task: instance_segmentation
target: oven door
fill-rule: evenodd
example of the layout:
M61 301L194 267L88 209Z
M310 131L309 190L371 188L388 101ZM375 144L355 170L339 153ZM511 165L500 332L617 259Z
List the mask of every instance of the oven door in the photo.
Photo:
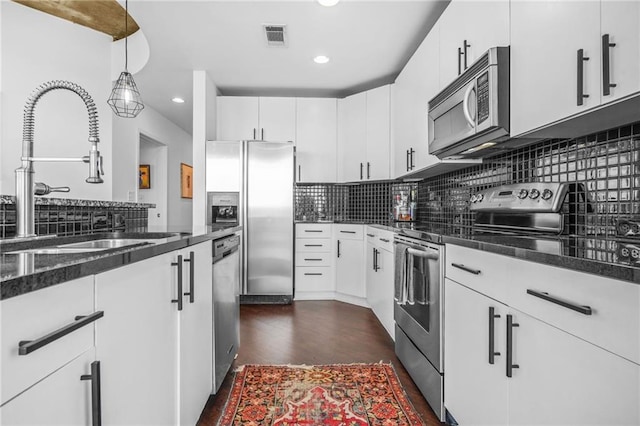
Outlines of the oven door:
M439 372L443 373L442 358L442 316L441 307L442 285L442 259L441 246L403 243L396 241L396 251L403 251L406 255L396 257L397 261L396 268L404 268L404 273L396 274L396 304L394 310L394 318L396 323L420 351Z

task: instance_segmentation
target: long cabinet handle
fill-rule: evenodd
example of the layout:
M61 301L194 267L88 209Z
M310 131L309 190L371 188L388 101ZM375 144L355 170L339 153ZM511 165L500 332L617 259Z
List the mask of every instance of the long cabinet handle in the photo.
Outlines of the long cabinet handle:
M378 256L380 252L375 248L374 249L374 271L377 272L380 268L378 261Z
M348 234L355 234L358 232L354 231L349 231L341 230L338 232Z
M458 51L458 74L459 76L462 72L462 63L461 58L463 54L462 51L462 50L459 46Z
M360 180L363 180L363 166L364 168L362 161L360 164Z
M183 290L183 256L178 254L177 261L170 264L177 267L177 299L174 299L170 302L178 304L178 311L181 311L183 308L183 296L182 298Z
M367 162L367 179L370 179L371 173L370 174L371 165L370 167L370 162Z
M264 128L261 128L261 139L262 141L266 140L264 138Z
M101 426L102 422L101 409L101 384L100 361L95 361L91 363L91 375L82 375L79 380L90 380L91 382L92 417L92 426Z
M495 307L489 307L489 360L489 364L494 364L495 360L495 356L501 356L500 352L495 352L495 319L500 318L500 314L495 314Z
M304 258L305 261L321 261L324 259L318 258Z
M379 238L379 240L384 242L389 243L390 241L389 239L381 238Z
M304 247L321 247L324 245L320 244L304 244Z
M611 94L610 89L612 87L616 87L616 84L610 82L610 48L617 45L614 43L610 43L610 35L605 33L602 37L602 58L603 74L602 72L603 80L603 95L607 96Z
M321 233L324 231L322 230L317 230L311 229L309 230L304 230L305 233Z
M189 258L184 260L184 262L188 262L190 264L189 267L190 278L189 281L189 292L185 292L183 296L189 296L190 303L194 303L194 297L195 275L195 255L194 251L190 251Z
M584 98L588 98L590 96L584 93L584 62L589 60L589 57L584 57L584 49L578 49L577 52L577 105L580 106L584 104Z
M258 139L256 137L256 128L253 128L253 140L254 140Z
M518 364L513 364L513 328L519 327L519 324L513 322L513 317L510 313L507 316L506 343L506 377L512 377L513 368L514 369L520 368Z
M531 289L527 289L527 294L537 297L544 300L572 310L580 313L586 315L592 315L592 307L584 305L580 305L570 302L551 296L546 292L539 292Z
M481 274L481 270L471 268L466 266L462 264L456 263L451 263L451 266L465 271L471 273L475 275L477 275Z
M27 355L57 340L74 331L91 323L104 316L104 311L98 311L92 314L84 316L75 316L75 321L63 327L37 339L21 341L18 343L19 349L18 351L19 355Z
M340 248L341 248L340 240L337 240L337 257L340 258L341 254Z
M366 235L369 237L376 237L374 236L376 235L372 234L367 233Z
M463 46L464 65L464 69L465 71L468 67L468 60L467 62L468 54L468 49L470 46L469 42L468 44L466 39L465 41L464 39Z
M415 151L412 147L410 150L410 170L412 170L415 168L414 159L414 155Z
M406 152L406 171L410 171L410 159L409 161L410 156L410 152L408 149Z
M298 180L300 183L301 179L301 165L298 165Z
M320 273L304 273L305 276L321 276L324 274Z

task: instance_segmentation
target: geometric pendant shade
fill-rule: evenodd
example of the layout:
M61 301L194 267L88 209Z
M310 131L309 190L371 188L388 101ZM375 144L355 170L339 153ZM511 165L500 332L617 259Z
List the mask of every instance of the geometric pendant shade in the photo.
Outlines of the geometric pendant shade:
M107 102L111 107L115 114L121 117L130 118L134 118L141 112L144 107L140 94L131 74L127 71L123 71L115 83L110 96Z

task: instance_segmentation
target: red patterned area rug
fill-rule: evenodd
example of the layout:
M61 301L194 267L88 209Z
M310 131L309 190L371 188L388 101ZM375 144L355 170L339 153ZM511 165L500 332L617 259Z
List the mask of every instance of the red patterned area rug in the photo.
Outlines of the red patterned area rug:
M218 424L220 426L240 425L255 426L309 426L322 425L343 426L388 425L424 426L424 423L409 401L391 364L346 364L307 366L246 365L238 368L229 397Z

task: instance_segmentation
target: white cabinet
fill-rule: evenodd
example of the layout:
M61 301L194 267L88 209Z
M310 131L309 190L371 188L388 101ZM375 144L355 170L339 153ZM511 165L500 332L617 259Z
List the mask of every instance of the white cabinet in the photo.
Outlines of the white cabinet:
M93 349L94 345L94 323L92 317L98 322L105 320L94 314L94 289L93 276L88 276L0 301L0 328L1 332L0 347L0 371L1 405L52 373L81 354ZM68 333L64 333L68 326L79 323L75 316L85 316L89 321L83 326ZM53 334L60 337L41 346L37 343L47 341L45 337ZM27 345L19 344L28 341Z
M549 1L544 2L522 1L511 2L511 135L515 136L586 111L640 90L640 5L633 1ZM609 74L608 82L617 85L606 94L604 81L607 77L603 70L607 63ZM606 34L615 46L603 47L603 38ZM550 64L552 72L541 72L545 64Z
M336 224L334 227L334 239L336 242L335 262L336 280L336 297L338 300L363 306L367 306L366 299L366 291L364 279L364 256L363 225L358 225Z
M213 330L212 259L212 241L206 241L184 249L179 252L185 262L183 270L183 287L184 301L183 310L179 312L180 336L179 344L180 356L179 372L180 382L179 392L180 398L180 424L185 425L196 424L212 390Z
M103 424L130 424L165 425L177 423L178 417L178 305L172 301L184 297L177 292L177 264L176 253L168 253L96 275L96 291L97 309L106 311L97 328L97 355L104 365L102 383Z
M439 68L433 64L437 62L439 51L439 32L436 24L408 62L392 86L392 118L391 135L393 158L393 166L392 177L399 177L409 172L421 169L438 162L438 158L428 153L428 101L437 94L439 87Z
M0 425L41 425L54 424L71 426L91 425L92 412L92 398L98 396L92 394L92 380L81 380L82 376L91 374L91 367L95 354L93 348L78 357L1 407L0 408Z
M335 298L335 275L333 265L333 255L332 224L296 224L295 257L295 300L331 300Z
M296 103L296 161L297 165L296 176L296 181L300 183L319 182L336 182L337 174L337 100L333 98L297 98Z
M640 364L631 361L638 352L638 340L640 289L635 285L469 249L463 249L448 245L445 287L445 406L460 424L626 424L631 425L640 423ZM533 296L528 290L534 286L545 286L543 298ZM518 271L518 279L513 281L513 271ZM624 314L611 308L616 305Z
M375 180L389 179L390 173L390 84L366 91L366 179Z
M390 170L390 86L388 85L353 95L338 101L338 181L345 182L388 179Z
M365 179L366 147L366 125L367 121L366 112L366 92L363 92L338 100L338 181L343 182L359 181Z
M366 232L366 296L367 302L378 319L393 339L395 336L395 326L393 313L394 307L394 276L395 266L394 264L393 233L375 228L367 227Z
M261 97L232 97L218 96L217 101L217 140L257 140L280 141L295 141L295 98Z
M510 1L502 0L475 2L460 0L453 0L445 10L438 21L440 36L439 66L440 74L440 88L444 88L466 69L487 50L492 47L509 45L509 13Z

